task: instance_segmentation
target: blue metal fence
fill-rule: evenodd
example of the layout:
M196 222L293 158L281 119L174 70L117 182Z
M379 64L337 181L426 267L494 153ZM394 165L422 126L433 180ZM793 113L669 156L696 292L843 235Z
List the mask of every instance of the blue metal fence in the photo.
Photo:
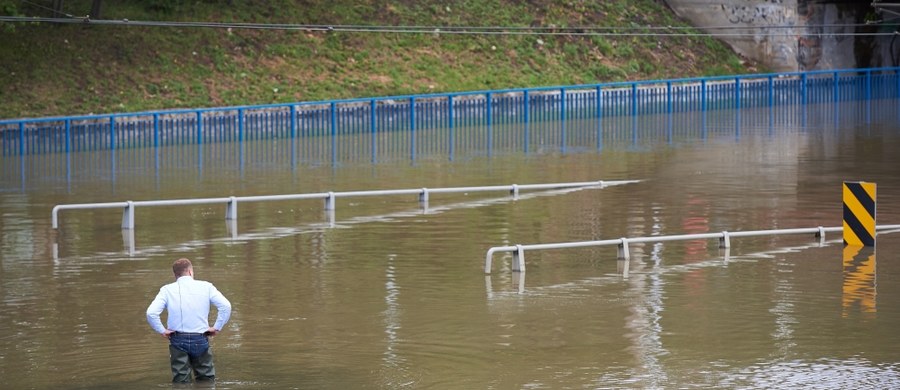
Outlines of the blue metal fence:
M280 162L288 159L295 164L324 164L441 157L453 160L456 156L489 155L496 152L540 152L603 147L605 142L649 139L670 141L686 137L706 137L710 132L781 126L805 127L890 120L899 121L896 104L900 94L900 68L879 68L609 83L605 84L358 99L252 106L11 120L0 121L0 155L13 156L191 145L228 144L236 147L220 149L216 153L251 153ZM879 109L878 103L890 100L888 109Z

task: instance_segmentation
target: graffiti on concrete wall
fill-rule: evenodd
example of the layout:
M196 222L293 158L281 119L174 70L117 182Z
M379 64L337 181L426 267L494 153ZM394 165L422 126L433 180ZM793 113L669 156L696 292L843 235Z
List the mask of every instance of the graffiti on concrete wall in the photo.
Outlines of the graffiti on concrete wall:
M665 0L675 12L698 26L729 26L728 33L722 35L721 39L730 45L740 54L752 60L761 62L775 70L797 70L798 37L802 36L807 21L804 15L798 11L799 4L814 0Z
M789 22L789 18L782 4L784 0L772 0L756 1L747 0L739 2L731 2L721 4L721 8L729 22L733 24L772 25L781 25Z
M719 4L723 16L730 24L745 26L752 30L747 33L752 42L747 50L758 54L750 55L757 58L764 58L768 64L777 64L776 68L793 68L796 61L797 44L793 29L797 24L797 14L793 7L794 3L785 4L785 0L722 0Z

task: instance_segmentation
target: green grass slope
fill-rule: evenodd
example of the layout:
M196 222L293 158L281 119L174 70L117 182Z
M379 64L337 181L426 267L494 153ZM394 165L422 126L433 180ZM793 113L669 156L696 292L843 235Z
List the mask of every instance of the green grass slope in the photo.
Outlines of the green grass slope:
M107 26L88 24L0 24L0 118L12 118L140 111L157 109L261 104L345 98L562 85L754 72L723 44L706 36L681 36L601 34L589 35L465 35L441 33L328 32L305 30L268 30L174 27ZM510 0L412 1L341 0L195 1L165 0L135 1L105 2L101 19L275 23L331 25L581 27L618 27L622 31L650 33L645 26L687 26L659 1L649 0L590 1ZM67 14L84 15L90 8L90 0L71 0L64 2ZM19 8L19 14L48 16L46 9Z

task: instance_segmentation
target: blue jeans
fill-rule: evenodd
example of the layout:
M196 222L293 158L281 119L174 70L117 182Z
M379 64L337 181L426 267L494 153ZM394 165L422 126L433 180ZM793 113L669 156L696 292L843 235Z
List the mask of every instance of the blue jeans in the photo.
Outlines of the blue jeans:
M173 382L190 382L191 378L191 371L193 371L195 377L198 381L215 379L215 372L207 336L197 333L185 333L177 332L170 335L170 359L173 376Z

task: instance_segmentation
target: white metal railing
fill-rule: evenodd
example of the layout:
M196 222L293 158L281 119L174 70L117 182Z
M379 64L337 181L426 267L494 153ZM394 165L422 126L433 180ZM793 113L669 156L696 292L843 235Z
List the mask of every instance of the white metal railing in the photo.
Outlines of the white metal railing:
M211 204L226 204L226 220L237 220L237 206L239 202L281 201L288 200L323 199L325 203L325 210L335 210L335 200L340 197L352 197L398 195L417 195L421 206L427 208L430 194L497 191L508 191L514 198L518 197L519 191L526 190L541 190L586 187L596 187L603 188L607 186L640 182L637 180L629 180L607 181L601 181L516 185L518 184L493 186L433 188L333 192L255 196L181 199L113 202L104 203L66 204L54 206L51 217L53 229L59 229L59 212L63 210L113 208L123 208L122 229L134 229L135 225L134 211L136 207Z
M720 248L731 248L730 239L738 237L764 236L769 235L814 234L823 241L826 232L843 232L843 227L820 227L804 228L746 231L693 234L674 235L611 239L604 240L558 243L503 246L492 247L487 251L484 268L485 274L490 274L491 270L493 254L497 252L513 252L512 272L525 272L525 258L524 254L525 250L559 249L597 246L618 245L618 259L630 259L629 244L641 243L675 241L718 238ZM876 227L876 231L900 229L900 225L881 225Z

